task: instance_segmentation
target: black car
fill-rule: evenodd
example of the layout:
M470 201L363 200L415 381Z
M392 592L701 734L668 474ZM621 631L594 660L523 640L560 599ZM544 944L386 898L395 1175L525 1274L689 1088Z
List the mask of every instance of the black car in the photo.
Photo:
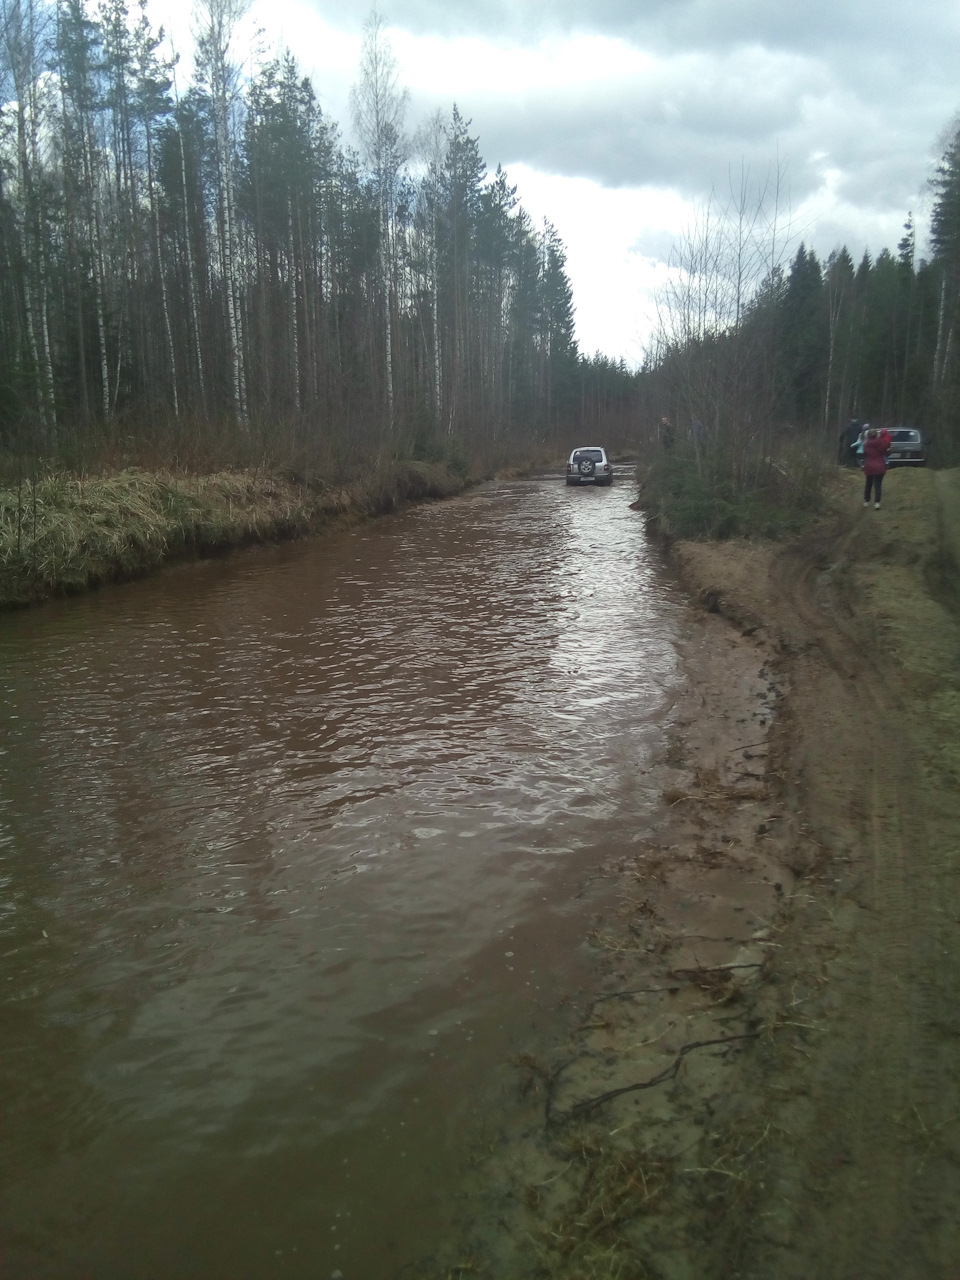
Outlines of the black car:
M890 429L891 443L886 459L888 467L907 466L925 466L926 456L925 441L923 433L920 429L900 426Z
M900 426L886 429L892 440L886 457L887 467L910 466L924 466L926 461L926 441L923 431L914 427ZM839 438L838 463L852 467L862 466L862 455L856 451L861 432L869 425L853 421L841 433Z

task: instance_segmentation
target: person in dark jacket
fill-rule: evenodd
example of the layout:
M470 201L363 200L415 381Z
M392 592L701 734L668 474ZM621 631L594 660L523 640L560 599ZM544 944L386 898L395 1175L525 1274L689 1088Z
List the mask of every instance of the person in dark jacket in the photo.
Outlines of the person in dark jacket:
M867 433L863 453L864 461L863 468L865 476L864 507L869 505L872 490L875 498L874 505L875 509L880 509L882 481L887 469L885 444L876 429L870 428Z

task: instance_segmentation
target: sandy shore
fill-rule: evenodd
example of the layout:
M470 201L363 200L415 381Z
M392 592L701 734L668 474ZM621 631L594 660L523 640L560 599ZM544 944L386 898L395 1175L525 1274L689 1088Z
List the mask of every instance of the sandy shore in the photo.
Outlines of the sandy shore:
M664 758L654 766L664 808L656 831L607 870L613 889L603 916L589 923L599 976L566 1044L517 1060L518 1116L485 1187L488 1215L472 1229L469 1262L444 1274L637 1280L647 1277L947 1277L960 1259L960 1020L956 1012L960 975L960 629L956 612L958 473L892 474L882 513L861 509L855 476L839 476L835 509L801 545L679 544L671 558L694 601L685 642L686 692L671 714Z

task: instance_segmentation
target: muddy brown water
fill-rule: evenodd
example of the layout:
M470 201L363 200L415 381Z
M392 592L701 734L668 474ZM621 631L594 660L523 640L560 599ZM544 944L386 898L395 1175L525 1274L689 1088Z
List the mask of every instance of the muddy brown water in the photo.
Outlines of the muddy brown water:
M0 758L0 1276L19 1277L328 1277L383 1280L432 1255L464 1213L464 1167L496 1128L508 1057L557 1032L560 1002L587 974L581 889L592 868L644 836L661 801L645 772L662 744L660 725L681 681L675 645L683 608L629 504L631 486L570 491L552 476L506 483L310 542L247 552L0 619L0 659L4 688Z

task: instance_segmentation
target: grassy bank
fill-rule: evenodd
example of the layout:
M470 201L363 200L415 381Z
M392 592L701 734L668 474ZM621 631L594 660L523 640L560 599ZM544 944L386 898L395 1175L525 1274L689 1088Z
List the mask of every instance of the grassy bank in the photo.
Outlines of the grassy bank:
M654 451L647 462L638 469L640 500L655 533L668 542L689 539L725 540L733 538L761 538L778 540L798 534L822 508L825 477L833 471L816 442L789 436L776 443L776 455L747 454L740 456L716 449L697 449L688 441Z
M395 461L337 487L280 476L237 471L195 475L127 469L114 474L82 478L58 472L24 480L0 488L0 608L10 608L85 589L105 581L138 577L171 560L259 541L296 537L316 532L331 523L390 512L406 502L447 497L465 488L467 478L438 463Z

